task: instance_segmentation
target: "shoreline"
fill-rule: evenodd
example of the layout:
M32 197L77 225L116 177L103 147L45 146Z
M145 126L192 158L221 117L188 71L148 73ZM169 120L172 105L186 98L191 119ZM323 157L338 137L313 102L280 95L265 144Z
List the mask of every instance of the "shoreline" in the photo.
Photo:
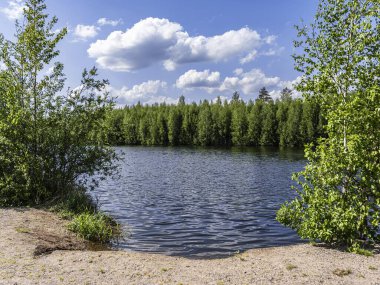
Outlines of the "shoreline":
M380 284L380 254L369 257L327 248L322 246L314 246L307 244L254 249L229 257L217 259L198 259L170 256L160 254L110 249L91 251L89 243L78 238L66 229L67 221L59 218L55 213L29 208L0 208L0 284L143 284L215 284L219 285L236 284Z

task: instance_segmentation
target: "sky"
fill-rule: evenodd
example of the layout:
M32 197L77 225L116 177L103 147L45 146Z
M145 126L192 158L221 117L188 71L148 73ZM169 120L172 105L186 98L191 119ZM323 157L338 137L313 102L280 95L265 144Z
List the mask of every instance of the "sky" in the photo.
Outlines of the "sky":
M119 106L135 104L139 101L144 104L163 103L176 103L181 95L185 96L187 102L198 102L203 99L212 100L219 96L223 99L230 99L234 91L238 91L243 100L256 99L260 88L265 87L275 99L284 87L292 88L300 74L295 71L292 56L294 52L293 42L296 38L296 31L293 25L312 22L319 1L315 0L163 0L67 0L63 1L46 0L48 14L57 16L59 20L56 29L67 27L70 32L59 45L61 52L58 60L64 63L68 86L74 87L78 86L83 68L97 67L101 78L110 79L109 91L116 99ZM0 32L10 40L14 34L14 21L22 18L23 0L0 0Z

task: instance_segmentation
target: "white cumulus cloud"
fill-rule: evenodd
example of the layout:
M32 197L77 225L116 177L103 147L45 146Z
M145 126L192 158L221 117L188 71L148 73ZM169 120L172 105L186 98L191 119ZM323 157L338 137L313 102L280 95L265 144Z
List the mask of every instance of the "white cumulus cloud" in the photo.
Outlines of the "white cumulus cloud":
M24 1L22 0L10 0L12 1L8 1L8 5L5 7L0 8L0 12L4 14L9 20L16 20L21 18L23 14L24 5Z
M217 35L212 37L199 36L195 37L191 37L186 33L179 34L178 40L175 46L171 47L171 60L177 63L181 63L205 61L219 61L224 60L247 51L253 48L258 48L261 44L261 37L257 32L247 28L241 28L243 29L229 31L221 35Z
M75 27L74 34L77 38L81 40L86 40L95 37L98 33L98 29L96 26L90 25L84 25L80 24Z
M116 26L120 24L122 24L122 20L121 19L117 20L113 20L105 18L99 18L97 22L98 25L101 26L105 26L107 25L115 27Z
M147 67L157 63L162 63L167 70L173 70L179 65L184 63L208 61L222 61L248 53L252 53L262 45L265 44L259 33L247 27L236 30L228 31L222 34L209 37L201 36L191 37L179 23L172 22L167 19L151 18L147 18L140 21L125 31L115 31L109 34L107 38L103 40L98 40L90 45L88 52L89 56L96 59L96 61L101 68L108 69L115 71L131 71Z
M141 103L150 104L156 102L160 103L165 101L165 95L167 87L167 83L163 81L157 80L151 80L135 85L131 88L124 86L119 89L110 86L110 92L112 96L117 97L118 103L123 104L134 104L140 101ZM167 102L173 103L169 99Z
M130 29L125 32L119 31L114 31L104 40L99 40L91 44L88 53L90 57L95 58L100 67L116 71L130 71L146 67L157 61L163 60L168 58L169 48L176 43L176 33L180 31L181 27L179 24L170 22L166 19L148 18L137 23Z
M241 90L245 94L253 94L257 92L262 86L269 87L277 86L281 81L279 77L273 77L267 76L264 72L259 69L253 69L247 72L243 72L236 76L232 77L226 77L220 87L221 91L229 90L227 91Z
M240 68L234 70L234 76L228 76L222 79L218 71L211 72L207 70L202 71L190 70L179 77L176 82L176 87L180 89L189 90L199 88L205 90L210 93L232 94L235 90L247 95L254 97L256 96L260 88L264 87L271 88L279 92L282 88L291 86L294 82L282 81L278 76L267 76L261 69L253 69L247 72Z
M198 71L191 69L182 75L177 79L176 84L177 88L205 88L216 87L221 84L220 83L220 73L218 72L210 72L210 70Z

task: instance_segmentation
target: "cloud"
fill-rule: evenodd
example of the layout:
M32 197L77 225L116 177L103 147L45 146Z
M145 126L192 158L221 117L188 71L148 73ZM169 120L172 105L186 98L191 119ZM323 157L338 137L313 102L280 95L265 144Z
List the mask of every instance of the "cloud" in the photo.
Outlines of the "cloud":
M294 98L298 98L302 97L302 94L296 90L295 89L295 85L299 83L303 77L299 76L297 78L291 81L280 81L278 85L277 84L277 89L275 89L271 91L270 92L271 97L274 99L280 98L281 94L281 92L284 88L288 88L292 90L292 97Z
M110 92L112 96L117 97L118 104L134 104L139 101L145 104L151 104L156 102L160 103L165 101L172 103L171 99L175 99L163 96L166 91L167 87L167 83L163 81L157 80L150 80L137 85L135 85L131 88L124 86L119 89L110 86ZM164 99L169 98L166 100Z
M279 98L282 89L287 87L293 90L293 97L300 97L300 94L294 90L294 84L300 81L301 77L297 77L294 81L281 81L279 77L272 77L266 76L261 70L253 69L247 72L241 71L238 76L226 77L222 81L220 77L220 73L216 71L212 72L208 70L200 71L190 70L179 77L174 86L183 91L196 90L202 90L220 96L223 103L227 98L227 101L235 90L246 96L253 99L257 97L259 89L265 86L269 91L273 99ZM119 107L136 104L138 101L142 104L152 104L157 103L178 104L178 98L171 97L169 93L177 91L170 88L167 82L159 80L150 80L136 85L130 88L125 86L118 88L110 86L108 90L113 97L117 97L116 103ZM216 102L217 98L213 98L211 102Z
M273 88L279 92L285 87L292 86L293 82L283 81L277 76L267 76L261 69L253 69L247 72L240 68L234 70L234 76L228 76L221 80L219 71L212 72L209 70L200 71L192 70L188 71L179 77L176 82L176 87L180 89L189 90L198 88L205 90L210 93L232 94L236 90L246 95L256 95L261 87Z
M176 44L176 34L180 32L182 28L179 24L170 22L166 19L148 18L137 23L130 29L125 32L119 31L114 31L104 40L99 40L91 44L88 53L90 57L95 58L100 67L116 71L130 71L146 67L158 61L164 60L169 57L169 48Z
M284 50L286 48L282 47L278 47L274 48L271 48L267 50L260 53L260 55L267 56L277 56L281 55L281 54Z
M264 40L266 44L271 44L275 43L275 42L277 38L278 37L274 35L270 35L266 37L265 36Z
M240 58L240 63L243 64L245 64L251 62L256 58L258 54L257 50L254 50L251 52L243 58L241 60Z
M222 61L245 52L253 48L258 48L261 44L261 37L257 32L247 28L241 28L243 29L229 31L221 35L217 35L212 37L199 36L195 37L189 37L187 33L185 33L179 37L176 45L171 48L171 60L177 63L197 62L204 61Z
M109 25L114 27L120 24L122 24L123 21L121 19L117 20L112 20L105 18L99 18L97 22L98 25L100 26L104 26Z
M79 39L82 40L86 40L95 37L98 33L98 29L96 26L90 25L84 25L78 24L80 25L77 25L74 31L74 35Z
M55 66L51 66L46 70L45 75L49 76L53 74L54 72L54 70Z
M186 63L212 61L216 62L230 59L234 57L252 53L262 45L265 44L259 33L247 27L236 30L228 31L222 34L209 37L202 36L191 37L179 23L172 22L167 19L151 18L147 18L140 21L124 32L122 31L115 31L109 34L107 38L103 40L98 40L90 45L88 50L88 54L91 58L95 58L98 65L102 68L117 71L131 71L147 67L157 63L162 63L165 69L170 70L174 70L178 65Z
M244 71L242 68L238 68L234 70L233 73L237 76L241 75Z
M236 76L232 77L226 77L219 89L222 91L228 90L229 91L240 90L246 95L255 93L264 86L269 87L276 86L280 81L280 77L268 77L264 72L259 69L253 69L248 72L244 72Z
M165 103L170 105L173 104L177 104L178 102L178 98L174 98L165 96L155 96L143 102L144 105L151 105L156 103L160 104L161 103Z
M0 12L4 14L8 19L13 21L21 18L23 14L23 9L25 8L23 0L10 0L12 1L8 1L8 6L0 8Z
M224 102L225 101L230 102L231 100L227 98L229 97L224 96L219 96L211 100L212 103L216 103L218 102L218 98L223 104Z
M218 72L210 72L210 70L198 71L191 69L179 77L176 82L176 87L179 88L211 88L216 87L220 85L220 73Z

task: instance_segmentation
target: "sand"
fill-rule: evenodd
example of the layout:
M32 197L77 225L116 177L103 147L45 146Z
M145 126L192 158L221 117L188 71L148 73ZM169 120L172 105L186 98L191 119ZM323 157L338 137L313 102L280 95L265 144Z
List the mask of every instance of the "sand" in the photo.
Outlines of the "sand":
M305 244L290 246L250 250L225 259L200 260L154 254L112 250L92 251L88 249L89 244L81 240L67 230L67 221L61 219L53 213L34 209L0 209L0 284L165 284L319 284L380 284L380 254L376 254L372 257L363 256L324 247Z

